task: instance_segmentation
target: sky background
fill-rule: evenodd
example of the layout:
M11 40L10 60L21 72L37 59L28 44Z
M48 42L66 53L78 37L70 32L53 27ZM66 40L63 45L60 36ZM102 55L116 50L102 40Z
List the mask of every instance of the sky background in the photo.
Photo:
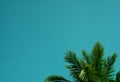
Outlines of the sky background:
M116 63L114 67L116 71L120 70L119 66L120 62L120 0L0 0L0 82L42 82L48 76L52 74L56 74L61 75L69 79L70 78L69 73L65 67L66 63L64 61L64 55L67 51L71 50L75 52L80 56L82 49L86 49L89 53L96 41L100 41L103 45L105 49L106 56L110 56L115 52L117 52L119 56Z

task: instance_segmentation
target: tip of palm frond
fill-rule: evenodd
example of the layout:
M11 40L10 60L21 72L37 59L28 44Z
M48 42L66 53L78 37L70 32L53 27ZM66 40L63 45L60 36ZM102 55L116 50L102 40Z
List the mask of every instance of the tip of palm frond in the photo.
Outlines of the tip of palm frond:
M112 57L115 58L117 58L117 53L114 53Z
M48 76L45 80L44 82L70 82L70 81L61 76L55 75L50 75L52 76Z
M92 54L97 56L102 57L104 53L104 48L100 42L96 42L92 50Z
M85 50L82 50L83 61L84 59L86 63L89 64L90 64L90 57Z
M65 56L65 61L69 63L70 64L65 67L68 69L69 69L70 73L71 76L76 79L77 78L78 79L79 78L79 74L81 69L81 65L79 59L76 55L77 54L71 51L70 51L66 53Z
M113 55L108 57L108 63L111 67L115 62L117 57L117 54L115 52Z
M69 63L71 64L72 63L76 61L77 59L78 61L78 59L75 52L69 51L66 53L65 54L64 60Z

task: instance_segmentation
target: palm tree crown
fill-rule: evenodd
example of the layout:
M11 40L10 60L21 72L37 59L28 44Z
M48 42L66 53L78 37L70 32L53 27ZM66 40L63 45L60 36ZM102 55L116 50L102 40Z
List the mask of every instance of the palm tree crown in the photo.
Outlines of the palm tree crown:
M93 48L91 53L89 54L85 51L87 50L82 50L82 58L78 58L75 52L69 51L66 53L64 58L67 63L68 61L68 65L66 67L70 72L70 74L72 77L74 81L75 82L120 82L120 73L119 71L116 75L116 80L114 80L114 71L113 66L116 60L117 56L116 52L115 54L114 52L113 55L106 58L104 56L104 49L102 45L101 46L100 42L96 42L96 43ZM56 75L52 75L48 77L47 77L44 82L72 82L68 80L61 76Z

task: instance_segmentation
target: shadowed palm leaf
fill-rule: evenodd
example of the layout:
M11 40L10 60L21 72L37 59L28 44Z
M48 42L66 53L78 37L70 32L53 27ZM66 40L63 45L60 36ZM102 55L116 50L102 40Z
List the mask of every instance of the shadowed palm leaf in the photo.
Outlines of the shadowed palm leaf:
M108 81L109 79L109 81L112 80L113 80L113 76L114 76L113 72L114 72L113 66L115 62L117 56L115 52L113 55L108 57L106 61L105 59L104 61L103 71L102 76L103 74L102 78L103 76L102 81Z
M120 82L120 70L116 75L116 82Z
M67 80L61 76L53 75L48 77L47 77L45 81L43 82L71 82Z
M101 77L102 68L103 62L104 49L100 43L98 41L94 46L92 50L92 65L93 67L97 72L98 77Z
M71 76L74 76L72 77L76 80L80 80L79 75L82 68L80 62L80 61L77 56L76 58L76 54L73 52L69 51L69 52L65 54L65 61L69 63L70 64L65 67L68 68L70 70Z

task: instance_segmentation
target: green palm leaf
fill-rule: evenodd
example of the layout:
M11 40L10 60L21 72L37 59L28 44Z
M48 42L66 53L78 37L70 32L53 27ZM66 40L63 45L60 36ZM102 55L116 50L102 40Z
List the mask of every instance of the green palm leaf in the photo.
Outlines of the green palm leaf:
M79 76L84 82L100 82L100 80L97 75L97 73L93 67L89 64L87 64L83 70L81 72Z
M71 76L73 76L73 78L79 80L79 75L82 68L79 60L77 56L76 58L76 54L74 52L70 51L69 52L65 54L65 61L69 63L70 64L65 67L68 68L70 71Z
M120 82L120 70L116 75L116 82Z
M52 76L47 77L44 82L69 82L71 81L67 80L61 76L54 75L50 75Z
M90 64L91 63L90 58L90 57L85 50L82 50L82 52L83 60L84 60L86 64Z
M105 81L112 80L113 80L113 76L114 76L113 72L114 72L113 66L116 60L117 56L117 54L115 52L113 55L108 57L107 60L104 60L103 73L103 78Z
M120 73L119 71L116 75L116 81L113 79L114 73L113 75L114 69L113 71L113 66L116 60L117 56L117 55L115 52L111 57L110 55L107 59L103 58L104 56L104 49L100 43L98 41L94 46L92 50L92 53L88 54L87 53L85 50L82 50L82 56L84 56L80 59L75 55L77 54L71 51L70 51L64 55L66 56L64 57L65 61L69 63L69 64L65 67L69 69L70 73L70 74L73 78L73 81L75 82L120 82ZM53 75L48 77L47 77L44 82L70 82L70 81L62 77L62 76Z
M100 43L98 41L94 46L92 50L92 64L93 68L97 71L98 74L96 74L100 77L101 77L102 67L103 63L103 59L102 58L104 54L104 49Z

